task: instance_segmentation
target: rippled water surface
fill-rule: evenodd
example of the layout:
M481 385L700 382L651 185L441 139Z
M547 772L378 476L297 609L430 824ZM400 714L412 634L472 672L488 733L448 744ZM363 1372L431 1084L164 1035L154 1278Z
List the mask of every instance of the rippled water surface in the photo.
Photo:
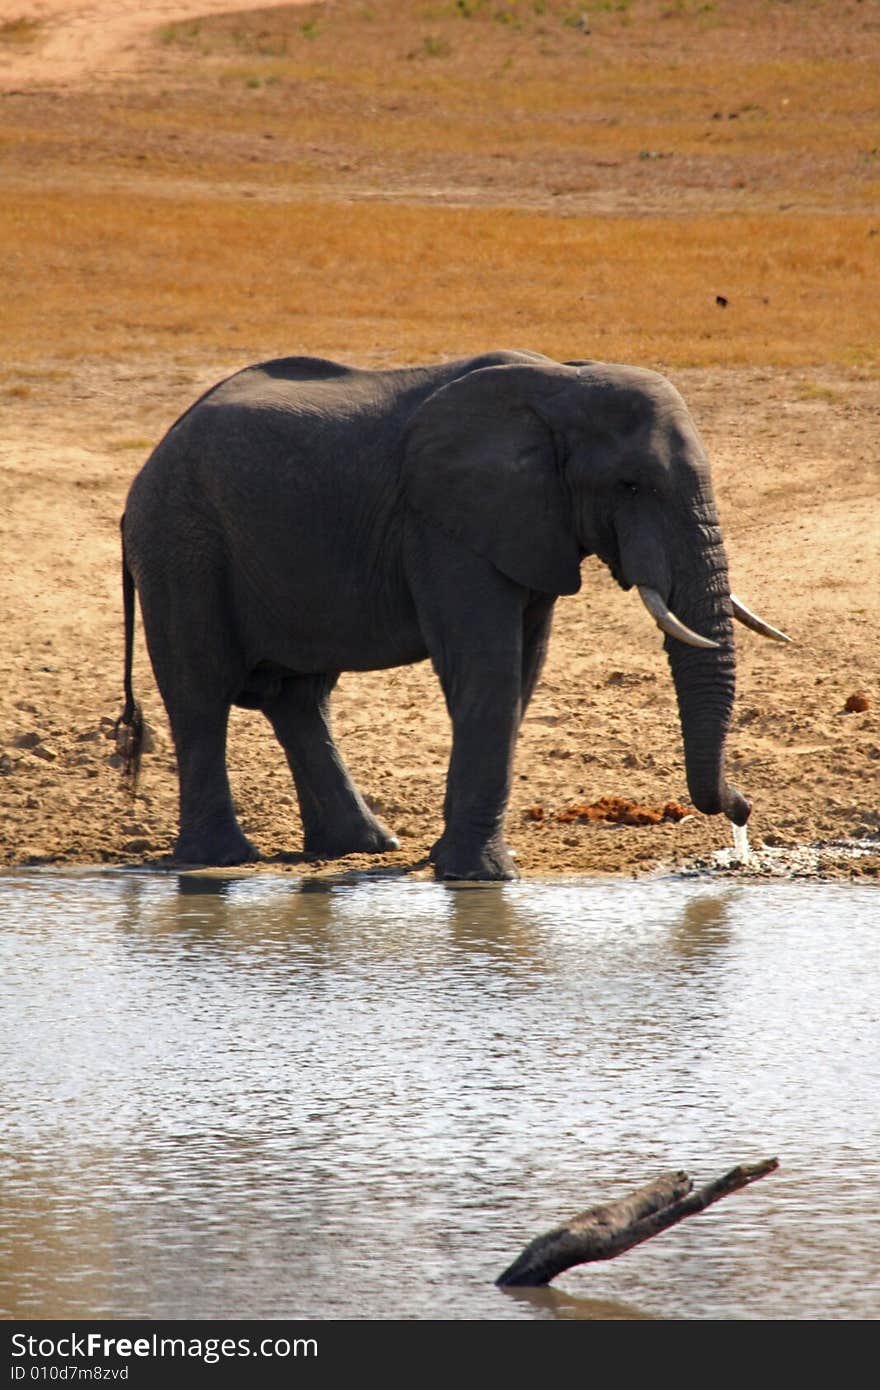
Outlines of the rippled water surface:
M3 1098L0 1308L6 1317L281 1318L877 1318L877 1205L880 1188L880 897L874 888L833 885L623 881L450 887L383 877L354 883L255 877L24 873L0 878ZM613 1262L569 1271L541 1294L502 1294L491 1282L527 1240L580 1209L682 1166L700 1183L733 1165L778 1154L781 1171Z

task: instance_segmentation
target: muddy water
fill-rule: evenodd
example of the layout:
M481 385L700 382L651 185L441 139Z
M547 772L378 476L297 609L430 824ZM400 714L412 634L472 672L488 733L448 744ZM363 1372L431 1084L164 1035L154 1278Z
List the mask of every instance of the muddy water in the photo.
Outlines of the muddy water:
M880 1313L876 1208L880 1184L880 897L873 887L685 881L560 883L451 888L390 878L347 883L252 877L21 873L0 879L4 1072L0 1308L6 1317L874 1318ZM780 1172L612 1263L572 1270L541 1294L502 1294L491 1282L528 1239L579 1209L679 1166L705 1181L732 1163L779 1155Z

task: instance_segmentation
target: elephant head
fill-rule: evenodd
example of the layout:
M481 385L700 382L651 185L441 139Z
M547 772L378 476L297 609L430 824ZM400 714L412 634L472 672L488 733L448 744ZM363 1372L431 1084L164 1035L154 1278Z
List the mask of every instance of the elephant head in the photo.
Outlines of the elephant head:
M706 454L684 401L668 380L648 370L594 363L558 364L548 361L483 367L442 387L415 413L408 431L405 478L409 502L417 511L490 560L497 569L527 589L550 595L571 594L580 588L580 563L587 554L598 555L624 590L635 586L666 636L665 643L678 698L690 795L698 810L745 824L752 807L724 775L724 746L735 694L734 615L768 636L788 641L733 599Z

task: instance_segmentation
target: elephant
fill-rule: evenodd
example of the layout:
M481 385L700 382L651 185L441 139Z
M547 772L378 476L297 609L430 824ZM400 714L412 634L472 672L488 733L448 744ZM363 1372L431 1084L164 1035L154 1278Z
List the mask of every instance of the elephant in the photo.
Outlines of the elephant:
M117 724L135 777L143 728L131 681L136 590L150 657L171 727L179 774L180 826L173 858L186 864L233 865L260 857L236 821L226 771L227 724L231 705L263 711L286 755L301 809L304 855L321 859L397 849L395 834L373 814L352 780L331 733L330 696L341 672L383 669L430 659L442 686L453 729L441 834L431 852L435 875L442 880L509 880L517 874L502 835L515 741L544 663L556 599L579 591L583 558L596 554L624 589L636 588L662 629L678 700L690 797L699 811L745 825L751 803L725 779L723 754L736 683L732 617L777 640L790 640L732 598L706 454L685 402L670 382L652 370L582 359L562 363L536 352L503 350L427 366L371 371L309 356L275 359L248 367L210 388L174 423L131 484L122 521L125 644L124 709Z

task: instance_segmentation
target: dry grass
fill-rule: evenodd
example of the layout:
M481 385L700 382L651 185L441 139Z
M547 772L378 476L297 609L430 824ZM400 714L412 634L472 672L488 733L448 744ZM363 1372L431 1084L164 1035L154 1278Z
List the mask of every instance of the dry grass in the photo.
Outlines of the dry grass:
M865 310L876 284L877 240L863 215L824 216L818 242L815 218L795 215L664 218L560 218L501 209L462 209L197 199L30 193L0 210L0 251L8 270L4 332L10 354L23 361L46 356L123 355L132 350L216 351L225 355L297 350L328 351L359 360L404 359L480 349L492 344L536 347L560 357L585 355L679 366L831 360L853 364L872 360L875 323Z
M43 27L38 19L23 15L14 18L10 18L0 21L0 45L29 45L35 42L42 35Z
M843 186L851 198L877 199L877 110L880 99L880 18L875 0L850 6L823 0L720 0L716 3L672 4L660 0L575 4L562 1L420 4L386 0L372 5L330 4L313 9L221 16L165 33L175 60L169 71L200 84L204 100L219 86L230 103L220 124L270 120L278 135L301 138L324 168L335 151L374 166L376 156L393 155L392 173L413 175L436 161L437 171L455 183L447 156L466 157L495 185L508 186L505 169L486 167L486 159L514 162L518 184L547 190L616 161L663 156L675 163L671 170L651 171L661 188L682 180L716 195L732 188L772 198L785 189L830 202Z
M406 3L402 0L330 0L321 8L259 11L166 27L156 35L153 72L114 88L10 94L0 144L6 190L0 201L5 352L10 361L165 350L243 357L304 350L371 362L423 358L505 344L663 365L871 363L878 352L873 298L880 275L880 166L876 114L880 98L880 2L815 0L572 0Z
M155 36L159 79L114 91L83 89L75 106L37 99L8 104L0 149L7 170L41 164L44 174L84 164L101 176L115 168L136 169L143 178L177 175L209 182L244 178L260 187L288 187L319 178L353 189L532 204L560 198L565 209L589 211L597 197L617 209L660 210L776 207L792 199L821 208L875 208L880 200L880 154L876 118L880 97L880 7L877 0L844 5L830 0L737 0L684 7L647 0L601 4L536 3L471 5L468 19L455 3L329 1L319 8L259 11L167 26Z

